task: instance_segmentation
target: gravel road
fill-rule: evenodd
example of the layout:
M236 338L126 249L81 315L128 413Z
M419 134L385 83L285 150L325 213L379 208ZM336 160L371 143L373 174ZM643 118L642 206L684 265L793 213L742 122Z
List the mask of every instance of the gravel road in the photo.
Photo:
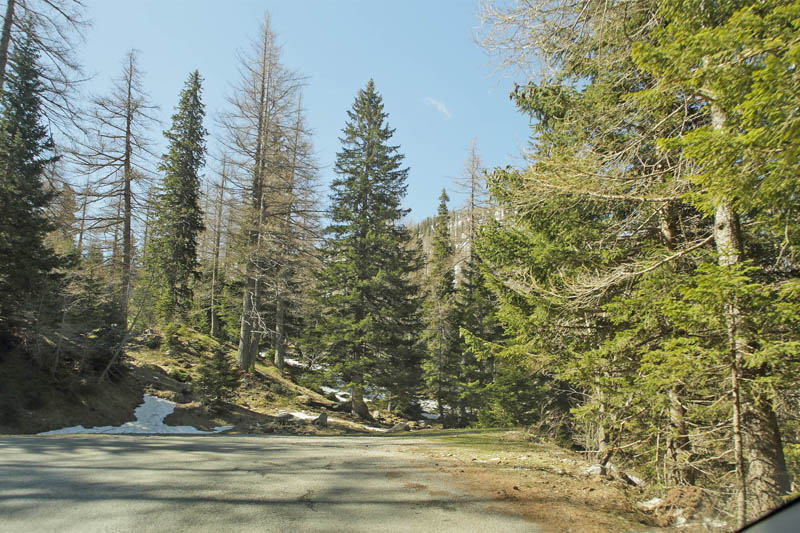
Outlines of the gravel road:
M539 531L535 525L503 510L502 505L488 497L471 494L450 484L450 479L431 464L402 452L410 441L387 438L360 437L232 436L94 436L0 437L0 532L52 531L113 532L185 531L388 532L414 531L504 532Z

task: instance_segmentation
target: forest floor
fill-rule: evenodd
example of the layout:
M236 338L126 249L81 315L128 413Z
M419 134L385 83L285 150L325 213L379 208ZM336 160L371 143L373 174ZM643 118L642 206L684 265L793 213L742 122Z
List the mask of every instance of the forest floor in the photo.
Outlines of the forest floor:
M582 454L545 442L537 442L536 437L521 429L466 429L428 432L420 440L419 435L394 436L414 442L406 450L431 459L439 471L451 474L458 484L468 490L491 494L508 508L540 526L546 531L563 532L607 533L621 531L721 531L730 530L724 521L710 519L713 512L709 502L692 490L669 492L665 497L660 488L644 484L634 486L625 474L618 470L602 475L590 474L591 463ZM664 497L662 503L648 510L645 504L660 496Z
M233 426L226 434L365 435L384 436L380 432L403 420L383 412L370 426L346 413L331 411L335 404L332 398L299 385L289 373L281 374L275 367L259 362L231 400L215 409L203 405L192 388L200 363L220 346L233 356L234 347L221 345L207 336L191 330L181 330L176 347L168 352L158 347L157 338L140 338L130 346L120 371L103 384L52 375L8 354L0 360L0 434L32 434L75 425L92 426L120 425L133 419L133 412L146 394L175 402L175 411L163 421L171 426L191 426L207 432L218 426ZM708 530L708 519L703 526L703 504L681 495L673 495L671 504L648 512L639 504L661 495L656 487L637 486L624 476L588 474L591 463L580 454L549 444L522 430L443 430L434 423L433 428L390 435L408 442L404 449L432 461L436 470L453 475L454 481L466 490L483 493L549 531L582 531L594 533L639 530L675 524L677 509L688 519L681 531ZM310 421L324 409L328 414L328 427L315 427Z

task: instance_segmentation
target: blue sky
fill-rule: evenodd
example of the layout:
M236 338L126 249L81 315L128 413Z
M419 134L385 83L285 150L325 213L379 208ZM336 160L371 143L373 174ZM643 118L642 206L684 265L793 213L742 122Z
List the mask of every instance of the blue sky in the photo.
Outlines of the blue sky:
M519 163L519 155L528 138L528 119L517 113L508 97L511 81L491 76L486 56L471 36L478 23L476 1L385 1L126 0L88 0L87 15L94 21L80 54L89 73L96 74L85 89L93 94L105 94L113 76L118 76L125 53L132 48L140 50L139 64L144 73L144 88L159 107L162 126L153 130L152 140L162 145L161 130L166 129L179 93L189 72L197 68L205 79L204 96L209 117L225 108L225 98L238 78L236 55L255 34L266 10L270 12L273 28L283 46L283 63L308 77L304 98L307 120L312 129L323 184L333 177L332 167L344 122L357 92L372 77L383 98L390 126L396 129L394 144L398 144L410 168L408 195L404 204L412 210L410 217L416 221L434 213L442 186L452 190L452 178L461 173L470 140L475 137L485 168ZM451 206L457 207L461 200L451 193ZM215 126L210 118L206 127L214 134Z

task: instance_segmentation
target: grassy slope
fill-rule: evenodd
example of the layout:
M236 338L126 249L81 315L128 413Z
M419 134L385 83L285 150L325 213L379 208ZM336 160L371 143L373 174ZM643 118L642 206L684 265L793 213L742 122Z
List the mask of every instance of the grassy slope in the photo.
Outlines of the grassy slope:
M332 408L335 403L320 394L299 385L270 365L258 362L253 375L244 375L231 401L215 408L204 406L191 384L198 378L200 364L219 348L226 351L232 362L235 358L235 347L222 344L206 335L188 328L180 328L175 348L169 351L161 349L158 338L136 339L126 350L127 355L120 373L102 383L69 375L50 375L19 355L5 354L0 357L0 434L27 434L78 425L86 427L121 424L134 419L133 412L146 393L176 402L176 411L165 420L169 425L191 425L205 430L222 425L234 426L233 433L266 433L270 432L338 434L364 431L364 426L345 414L329 415L329 428L317 429L307 422L285 423L275 417L282 411L299 411L316 415L324 408Z

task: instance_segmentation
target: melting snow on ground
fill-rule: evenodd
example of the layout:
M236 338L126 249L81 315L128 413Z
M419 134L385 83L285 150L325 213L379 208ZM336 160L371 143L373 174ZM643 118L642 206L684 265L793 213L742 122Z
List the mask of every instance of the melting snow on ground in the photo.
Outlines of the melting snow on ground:
M302 412L296 411L292 411L287 413L282 411L278 413L279 417L282 414L289 414L296 418L304 420L311 420L315 419L320 415L310 415Z
M337 400L341 402L346 402L350 400L350 393L343 390L325 386L321 386L320 389L326 394L334 394Z
M309 369L313 371L318 371L323 370L323 366L316 364L312 364L310 365L298 360L291 358L284 358L284 363L285 365L297 368ZM266 358L266 355L261 356ZM263 351L262 354L266 354Z
M174 412L176 403L145 394L143 403L133 412L136 418L135 422L128 422L120 426L104 426L88 428L81 426L76 426L40 433L39 435L74 434L209 434L229 430L234 426L221 426L215 427L213 432L203 431L191 426L169 426L164 423L164 419Z
M434 412L439 409L436 400L424 399L419 401L420 406L422 410L421 416L425 419L430 420L436 420L440 418L440 414Z

